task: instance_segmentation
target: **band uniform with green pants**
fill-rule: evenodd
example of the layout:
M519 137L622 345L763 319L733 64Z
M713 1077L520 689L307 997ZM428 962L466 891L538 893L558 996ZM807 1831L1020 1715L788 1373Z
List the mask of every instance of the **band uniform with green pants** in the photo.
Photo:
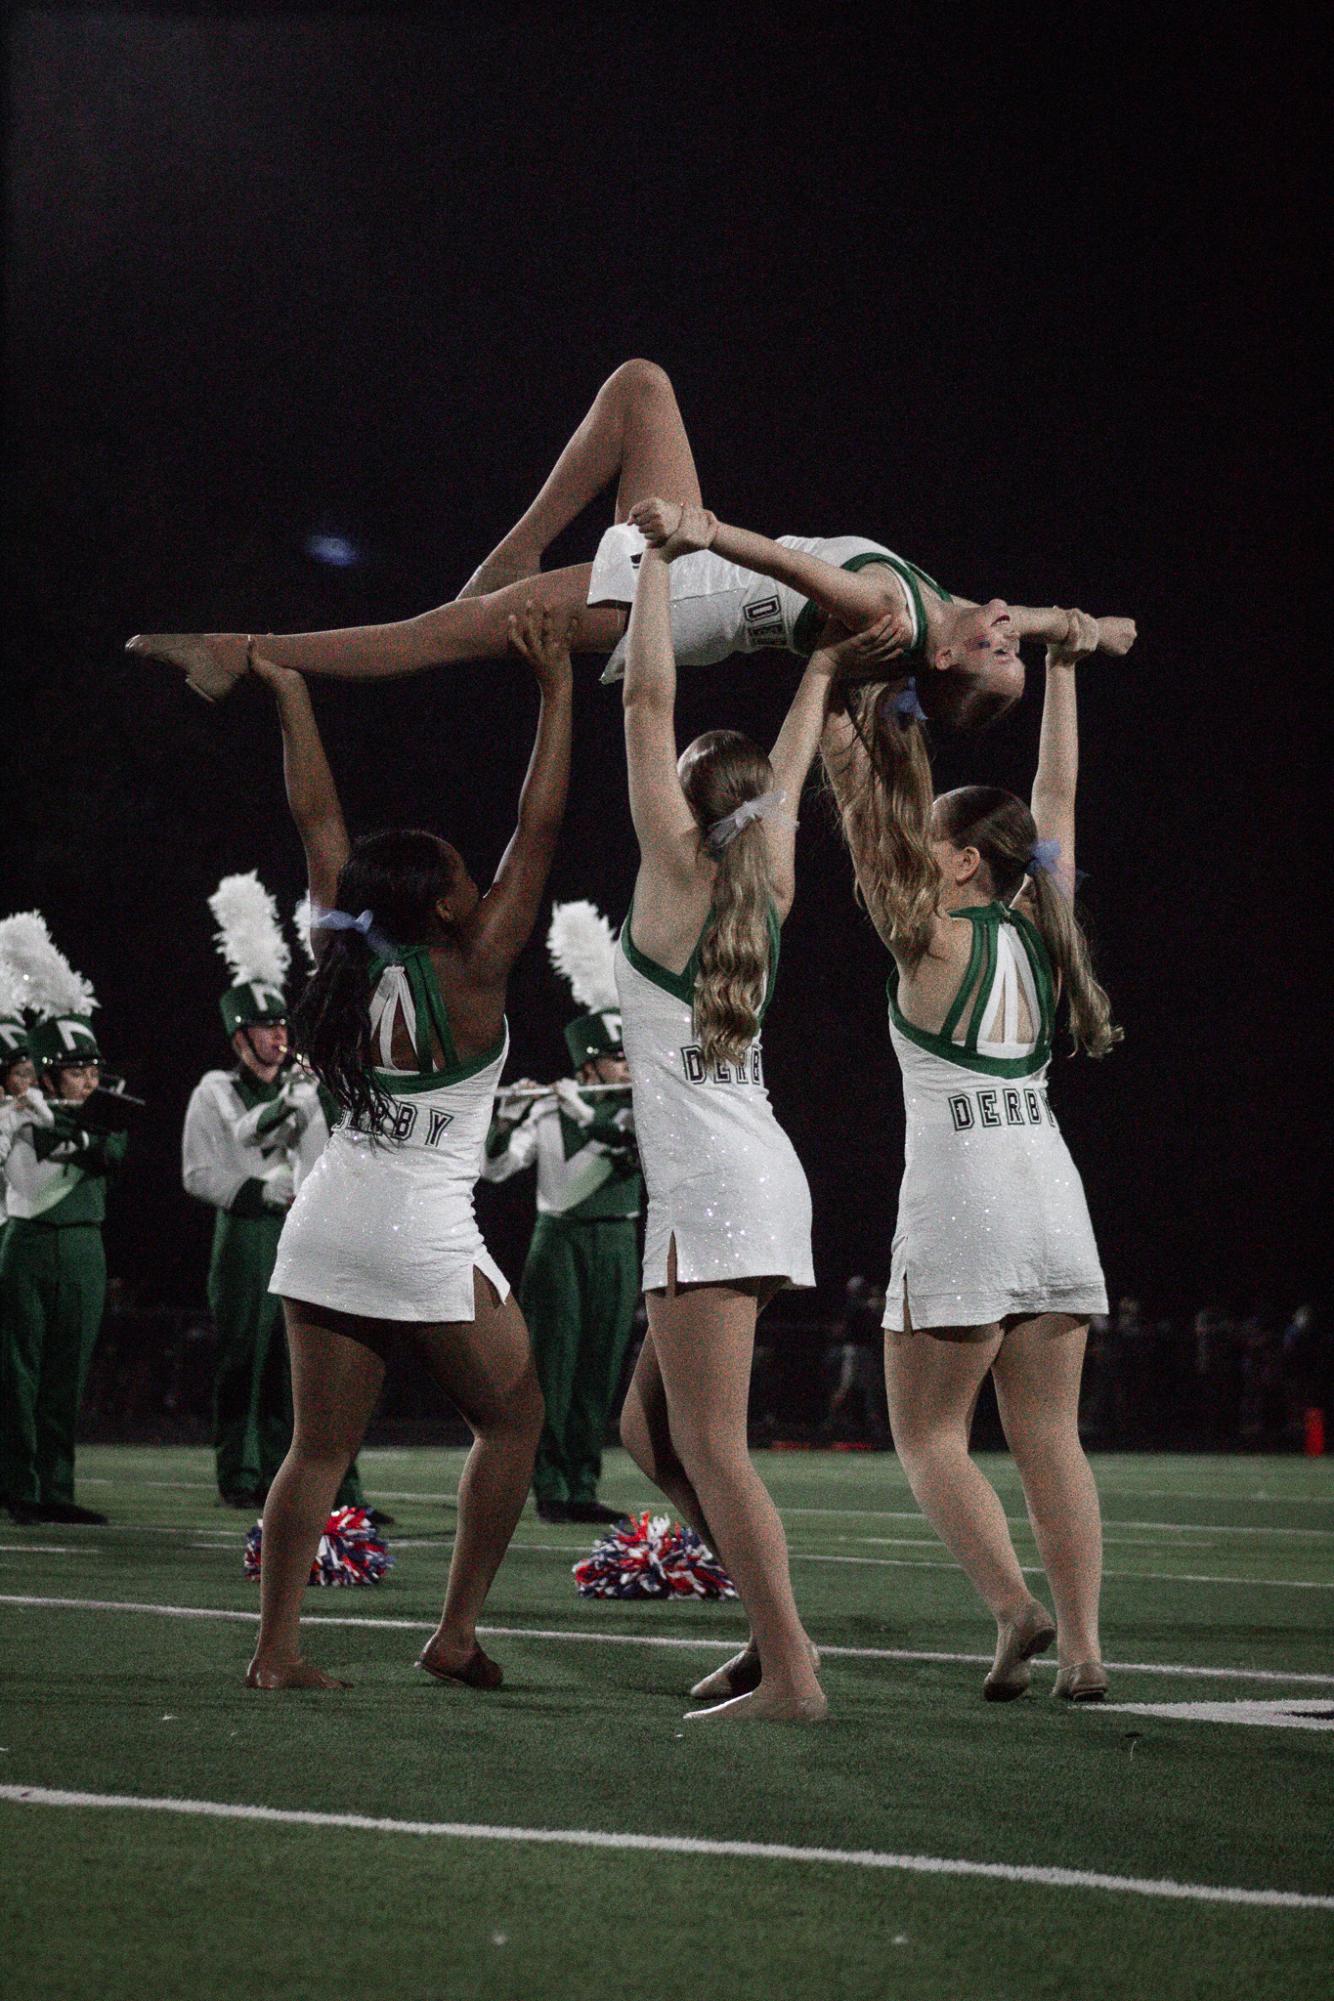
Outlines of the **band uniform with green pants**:
M515 1100L493 1121L483 1168L484 1179L498 1182L536 1164L538 1215L519 1290L547 1410L532 1480L539 1514L545 1520L611 1521L620 1513L597 1502L603 1440L633 1323L639 1290L638 1219L643 1201L628 1090L586 1096L573 1079L565 1079L542 1097ZM623 1080L619 1016L607 1010L570 1023L565 1035L582 1083Z
M216 1476L221 1499L240 1508L259 1504L290 1445L292 1425L290 1373L280 1303L267 1289L300 1162L318 1145L317 1127L328 1133L315 1082L291 1070L267 1081L243 1059L234 1069L209 1071L191 1094L183 1135L183 1181L187 1192L216 1208L207 1297L218 1337L214 1400ZM223 1021L235 1042L256 1026L285 1024L286 1002L281 990L255 980L232 987L222 998ZM335 1505L366 1505L354 1463L339 1490Z
M101 1226L106 1214L106 1186L125 1158L126 1134L96 1132L83 1125L74 1106L83 1093L95 1089L101 1056L89 1021L82 1016L40 1020L30 1035L31 1054L42 1075L45 1095L31 1094L30 1116L14 1128L4 1169L7 1220L0 1255L0 1492L15 1519L101 1523L106 1517L74 1503L75 1428L87 1374L101 1325L106 1289L106 1267Z

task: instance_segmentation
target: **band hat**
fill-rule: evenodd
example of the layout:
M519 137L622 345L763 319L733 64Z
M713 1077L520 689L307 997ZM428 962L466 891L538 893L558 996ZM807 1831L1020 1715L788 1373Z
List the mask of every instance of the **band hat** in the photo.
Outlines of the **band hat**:
M6 1069L19 1060L30 1055L31 1034L28 1025L20 1018L0 1017L0 1064Z
M0 961L7 994L4 1010L7 1024L22 1026L25 1015L30 1024L25 1034L28 1050L38 1067L101 1062L101 1052L90 1018L98 1003L89 982L74 970L52 940L44 917L37 911L18 913L0 921ZM14 1061L5 1038L6 1061Z
M567 1024L564 1033L571 1060L576 1070L585 1063L599 1056L623 1057L622 1017L618 1009L586 1013Z
M232 976L232 983L220 998L220 1013L229 1038L240 1028L286 1021L288 1009L282 985L290 963L290 949L282 932L276 902L253 871L225 876L207 903L218 924L214 940Z
M30 1052L36 1066L42 1070L102 1063L103 1059L95 1031L88 1016L62 1015L39 1021L31 1031Z
M282 990L257 981L239 983L228 989L220 998L220 1010L225 1029L229 1039L238 1029L259 1025L276 1025L288 1021L288 1007L286 997Z
M615 937L609 922L591 901L581 900L554 905L547 940L549 956L556 970L569 982L574 998L586 1010L566 1026L565 1035L570 1057L576 1068L598 1055L623 1055L621 1014L615 983Z

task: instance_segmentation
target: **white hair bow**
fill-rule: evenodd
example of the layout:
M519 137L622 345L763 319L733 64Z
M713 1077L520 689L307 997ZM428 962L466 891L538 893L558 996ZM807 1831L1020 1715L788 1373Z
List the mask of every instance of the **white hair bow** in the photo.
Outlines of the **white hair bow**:
M782 819L787 825L796 826L797 822L789 816L782 814L781 810L787 799L786 790L772 790L744 801L732 812L710 826L707 832L705 844L709 855L719 857L743 829L754 821L774 817Z

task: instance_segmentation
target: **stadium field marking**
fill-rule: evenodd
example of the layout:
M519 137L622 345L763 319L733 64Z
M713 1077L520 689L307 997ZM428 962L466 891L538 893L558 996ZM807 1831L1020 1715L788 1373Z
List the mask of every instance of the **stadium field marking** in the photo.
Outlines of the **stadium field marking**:
M1207 1523L1176 1523L1117 1518L1104 1526L1145 1529L1172 1534L1213 1534L1334 1538L1334 1527L1288 1527ZM1280 1496L1191 1493L1174 1494L1164 1490L1156 1493L1143 1492L1142 1498L1197 1499L1224 1504L1265 1501L1295 1506L1334 1505L1334 1496ZM802 1505L785 1506L779 1511L784 1517L808 1515L921 1522L920 1511ZM82 1485L104 1487L130 1486L154 1490L215 1493L213 1482L148 1480L128 1475L117 1478L109 1476L81 1476ZM457 1504L457 1492L379 1489L378 1499L446 1505ZM635 1503L628 1512L661 1511L662 1496L648 1496ZM1007 1516L1010 1525L1027 1526L1026 1515ZM1100 1483L1104 1504L1119 1497ZM1120 1498L1135 1499L1142 1496L1126 1493Z
M1104 1522L1104 1527L1129 1528L1177 1534L1239 1535L1334 1538L1334 1528L1294 1528L1265 1525L1239 1525L1212 1523L1171 1523L1120 1517ZM837 1516L862 1520L881 1519L900 1521L922 1521L921 1511L813 1507L815 1506L786 1506L779 1511L785 1516L794 1515ZM1006 1516L1010 1525L1028 1526L1028 1516ZM1104 1504L1109 1496L1102 1494Z
M1217 1903L1263 1909L1334 1910L1334 1897L1310 1893L1124 1876L1047 1866L989 1862L885 1852L582 1829L535 1828L464 1822L429 1822L220 1802L81 1792L9 1784L0 1786L0 1798L24 1806L133 1811L382 1834L570 1847L615 1852L633 1851L708 1858L830 1866L942 1876L972 1877L1058 1889L1091 1890L1194 1903Z
M31 1553L52 1554L76 1554L81 1552L73 1547L65 1546L54 1546L25 1543L21 1544L0 1544L0 1553L11 1554L27 1554Z
M1107 1569L1103 1573L1104 1578L1122 1581L1150 1581L1219 1586L1334 1591L1334 1578L1315 1580L1192 1573ZM790 1548L789 1561L863 1567L927 1568L938 1570L957 1570L957 1565L947 1558L888 1558ZM230 1533L224 1529L198 1531L185 1526L178 1528L128 1524L117 1525L124 1534L158 1533L209 1537L192 1545L201 1549L223 1550L233 1545ZM578 1544L513 1542L508 1547L515 1552L559 1554L577 1558L580 1553ZM447 1537L394 1538L400 1548L424 1548L449 1542ZM904 1539L907 1547L939 1547L934 1539ZM1046 1576L1041 1564L1020 1565L1025 1575ZM57 1553L82 1554L96 1545L92 1541ZM14 1552L21 1553L36 1545L13 1545ZM99 1530L97 1540L105 1540L105 1530Z
M1246 1578L1208 1574L1104 1569L1103 1578L1124 1581L1157 1581L1238 1587L1297 1589L1334 1591L1334 1580L1301 1580L1270 1578ZM955 1570L959 1567L947 1560L866 1557L832 1553L789 1550L789 1560L859 1566L944 1569ZM1026 1575L1046 1576L1042 1565L1020 1565ZM557 1547L549 1545L527 1545L511 1544L512 1548Z
M257 1624L259 1611L57 1596L0 1594L0 1603L33 1609L89 1611ZM737 1635L721 1638L481 1625L477 1632L495 1638L680 1649L735 1651ZM1334 1674L1107 1660L1108 1670L1185 1678L1216 1679L1334 1688ZM821 1653L832 1658L971 1665L990 1664L991 1654L828 1645L821 1642ZM420 1632L434 1630L432 1620L376 1616L313 1613L307 1617L307 1625ZM1031 1665L1053 1671L1056 1662L1037 1658Z
M1334 1705L1327 1699L1300 1699L1296 1700L1244 1700L1179 1703L1112 1703L1103 1705L1105 1711L1132 1716L1264 1727L1274 1727L1334 1732Z
M1210 1574L1103 1569L1103 1578L1127 1581L1162 1581L1174 1583L1186 1582L1209 1585L1334 1591L1334 1578L1323 1580L1298 1580L1274 1578L1243 1578ZM789 1547L789 1561L865 1567L922 1568L958 1571L958 1565L948 1558L888 1558L852 1555L818 1550L801 1550ZM578 1548L572 1545L513 1541L508 1549L528 1553L554 1553L578 1557ZM1019 1565L1024 1574L1045 1577L1043 1565Z
M1104 1569L1103 1578L1125 1581L1157 1581L1238 1587L1297 1589L1334 1591L1334 1580L1301 1580L1270 1578L1246 1578L1208 1574ZM957 1570L958 1566L951 1560L885 1558L789 1549L789 1561L858 1566ZM569 1553L567 1545L515 1543L509 1548L530 1551L553 1550ZM1046 1576L1042 1565L1020 1565L1025 1575Z

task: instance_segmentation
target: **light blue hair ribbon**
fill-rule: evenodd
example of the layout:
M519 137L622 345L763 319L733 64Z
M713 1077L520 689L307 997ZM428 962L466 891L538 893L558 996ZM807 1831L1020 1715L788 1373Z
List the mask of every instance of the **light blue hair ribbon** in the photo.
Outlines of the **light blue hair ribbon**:
M1025 872L1032 878L1044 874L1049 875L1064 889L1065 884L1062 878L1070 875L1070 871L1061 869L1061 847L1058 840L1037 840L1025 865ZM1086 871L1075 869L1067 894L1073 895L1086 879Z
M368 909L354 917L338 908L311 914L310 929L312 933L321 930L358 933L381 959L396 963L401 958L397 947L376 927L372 911Z
M1061 852L1060 843L1055 839L1036 841L1025 865L1025 869L1028 874L1034 876L1043 873L1053 873L1059 861Z
M927 716L918 699L916 676L908 676L903 687L891 696L887 690L881 705L882 714L893 714L903 727L915 721L926 722Z
M374 922L372 910L364 910L357 918L339 909L330 909L312 918L310 929L315 930L345 931L354 930L368 938Z

